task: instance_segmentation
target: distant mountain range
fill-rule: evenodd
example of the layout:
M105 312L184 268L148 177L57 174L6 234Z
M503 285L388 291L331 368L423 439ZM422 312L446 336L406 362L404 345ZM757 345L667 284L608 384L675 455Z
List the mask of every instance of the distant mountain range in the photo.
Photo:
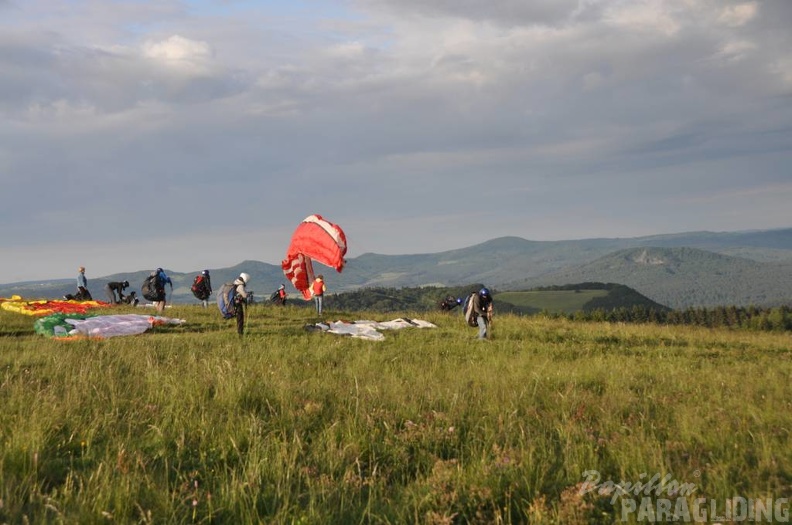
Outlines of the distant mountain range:
M613 282L625 285L658 302L676 309L692 306L708 307L721 305L754 306L792 305L792 261L780 262L759 262L745 258L728 256L693 248L633 248L615 252L591 262L547 274L527 281L526 286L537 286L579 282L583 280Z
M540 286L562 285L584 282L618 283L628 286L654 301L672 307L735 305L775 306L792 303L792 228L784 229L732 232L697 232L629 238L608 238L561 241L531 241L517 237L502 237L469 247L437 253L404 255L387 255L368 253L348 259L344 272L340 274L316 264L316 271L324 273L331 292L350 291L368 287L460 286L472 283L484 283L498 290L525 290ZM228 268L210 269L215 288L244 271L252 275L252 288L260 298L267 296L286 280L279 266L252 260ZM0 296L17 294L27 297L54 298L74 291L74 281L62 280L0 284ZM189 289L192 279L201 269L183 272L166 269L174 282L173 300L177 302L195 302ZM102 285L111 280L129 280L136 291L150 270L89 279L89 288L97 299L103 299Z

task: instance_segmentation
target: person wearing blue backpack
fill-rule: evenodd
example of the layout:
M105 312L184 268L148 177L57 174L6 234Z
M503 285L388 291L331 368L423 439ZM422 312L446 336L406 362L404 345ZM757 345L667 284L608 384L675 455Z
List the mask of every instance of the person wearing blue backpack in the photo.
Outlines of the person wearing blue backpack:
M465 301L463 311L467 325L474 327L478 327L478 339L483 340L491 338L491 329L493 310L493 306L492 295L488 288L484 287L477 292L471 293Z
M170 278L161 267L156 269L155 286L157 295L157 299L153 302L159 315L161 315L164 311L166 304L167 295L165 289L165 284L169 284L171 289L171 295L173 290L173 285Z
M246 285L250 280L249 274L243 272L231 283L224 283L217 294L217 305L225 320L226 319L236 318L237 332L240 336L243 335L245 318L245 307L249 294L246 289Z

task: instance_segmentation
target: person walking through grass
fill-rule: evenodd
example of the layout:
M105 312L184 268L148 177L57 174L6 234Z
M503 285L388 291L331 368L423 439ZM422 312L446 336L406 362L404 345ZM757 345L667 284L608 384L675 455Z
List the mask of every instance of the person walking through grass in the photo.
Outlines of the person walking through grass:
M171 289L171 295L173 291L173 285L172 281L162 268L157 268L155 282L157 297L153 303L155 306L158 314L162 315L166 306L167 296L165 288L165 284L169 284Z
M489 290L485 286L477 292L471 293L465 304L464 313L466 321L469 326L478 327L478 340L490 339L491 335L491 327L493 311L493 305L492 296Z

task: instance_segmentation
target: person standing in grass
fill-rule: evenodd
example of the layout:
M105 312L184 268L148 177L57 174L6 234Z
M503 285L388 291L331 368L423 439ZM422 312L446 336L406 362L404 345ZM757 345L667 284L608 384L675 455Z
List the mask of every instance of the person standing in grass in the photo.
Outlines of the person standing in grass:
M317 314L321 317L323 309L323 297L326 291L326 286L324 282L322 273L316 277L310 287L311 294L314 299Z
M157 312L161 315L164 311L166 304L167 295L165 289L165 284L169 284L172 292L173 290L173 285L170 277L166 274L162 268L157 268L156 272L155 287L156 285L157 298L154 302Z
M92 297L87 287L87 279L85 275L85 267L81 266L78 269L77 285L78 289L77 294L78 300L92 300Z
M250 292L247 291L246 286L250 280L250 275L242 271L239 276L233 283L235 287L236 315L237 334L241 336L244 333L245 313L247 303Z
M237 332L240 336L244 334L245 316L245 310L248 299L252 293L246 290L246 286L250 280L250 275L243 271L233 282L223 284L217 294L217 305L224 319L236 319Z
M492 322L493 306L492 295L485 286L477 292L472 293L469 297L465 305L464 314L468 325L478 327L478 340L490 339L491 334L490 328Z
M77 284L77 291L75 295L68 294L64 296L65 299L70 300L85 301L89 301L93 299L87 287L87 279L85 275L85 267L81 265L78 269Z
M209 270L205 269L198 275L194 279L191 290L195 297L200 300L203 308L208 308L208 299L212 293L211 279Z

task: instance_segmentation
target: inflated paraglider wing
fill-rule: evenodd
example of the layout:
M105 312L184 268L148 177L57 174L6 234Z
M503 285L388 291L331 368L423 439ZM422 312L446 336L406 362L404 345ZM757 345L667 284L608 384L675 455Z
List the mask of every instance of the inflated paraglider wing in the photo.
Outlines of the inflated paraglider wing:
M335 269L339 272L343 270L347 248L346 238L342 229L337 225L325 220L321 215L311 215L302 221L293 234L286 256L282 263L282 268L285 275L306 300L311 299L309 285L314 280L313 265L313 260Z
M311 215L302 221L293 234L290 245L287 251L287 258L291 255L302 254L320 263L335 269L341 272L345 263L344 256L347 250L345 234L340 227L323 219L321 215Z
M309 286L314 279L314 275L311 258L299 253L290 258L289 255L282 263L282 267L285 275L298 291L302 293L304 299L308 300L311 298Z

